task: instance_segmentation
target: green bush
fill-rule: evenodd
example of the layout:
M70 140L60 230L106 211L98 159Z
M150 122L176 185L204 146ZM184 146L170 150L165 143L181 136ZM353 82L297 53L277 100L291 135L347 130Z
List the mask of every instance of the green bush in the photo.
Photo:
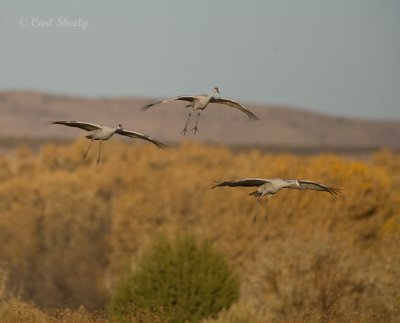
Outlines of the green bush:
M150 311L160 317L164 317L166 321L181 322L197 322L203 318L216 316L219 311L229 308L239 297L239 280L231 271L222 255L212 250L210 243L197 243L193 237L187 236L176 240L172 243L164 238L159 239L143 257L139 263L137 269L123 278L117 288L109 306L111 314L121 319L133 313L139 313L143 311Z

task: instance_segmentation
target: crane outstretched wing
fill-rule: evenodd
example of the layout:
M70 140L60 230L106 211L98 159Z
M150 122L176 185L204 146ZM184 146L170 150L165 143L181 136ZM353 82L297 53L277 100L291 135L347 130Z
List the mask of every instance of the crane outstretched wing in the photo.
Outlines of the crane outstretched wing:
M340 188L335 188L324 185L323 184L308 180L297 180L298 185L294 184L291 185L287 188L302 189L324 191L328 192L331 194L339 194L341 190Z
M211 103L215 103L227 105L227 106L235 108L241 111L247 115L250 119L255 120L259 120L259 118L253 113L249 110L238 103L230 99L216 97L212 97L210 101Z
M191 102L195 100L197 98L193 96L178 96L176 97L175 97L161 101L150 104L145 105L140 109L145 110L146 110L155 105L165 103L170 101L179 100L187 101Z
M241 178L243 179L239 179L228 181L216 181L216 186L215 184L212 188L225 186L234 187L238 186L247 187L256 187L266 183L270 181L265 179L259 178Z
M98 125L86 122L76 121L51 121L48 123L53 124L59 124L71 127L75 127L80 128L87 131L93 131L99 129L103 128L102 127Z
M116 132L118 134L132 138L137 138L145 140L151 142L157 146L158 148L165 149L166 147L166 145L146 135L136 132L128 130L122 129L117 129Z

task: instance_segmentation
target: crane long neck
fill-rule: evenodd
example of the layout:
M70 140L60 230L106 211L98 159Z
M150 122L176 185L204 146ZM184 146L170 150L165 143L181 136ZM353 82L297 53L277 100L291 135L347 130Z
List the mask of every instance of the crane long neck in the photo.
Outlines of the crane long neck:
M209 94L207 98L210 100L212 98L216 91L215 87L210 94Z

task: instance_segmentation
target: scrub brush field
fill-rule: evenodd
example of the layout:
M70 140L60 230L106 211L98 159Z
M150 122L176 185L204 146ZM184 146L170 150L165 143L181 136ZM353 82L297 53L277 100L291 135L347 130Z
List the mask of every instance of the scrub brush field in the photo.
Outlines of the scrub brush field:
M239 298L233 305L204 320L208 322L395 322L400 320L400 155L389 151L378 151L362 161L332 154L308 156L291 154L272 154L257 149L233 151L227 147L185 142L161 151L149 145L116 141L103 147L101 164L97 165L95 147L84 161L82 157L88 142L81 140L65 145L44 145L34 154L26 147L18 147L13 154L0 156L0 322L104 322L113 321L106 309L121 277L138 266L142 257L157 238L162 237L170 239L189 234L199 241L207 241L214 250L223 257L240 283ZM228 180L245 177L309 179L343 189L339 195L310 191L284 190L258 206L257 199L248 195L254 188L211 188L216 180ZM158 314L145 312L129 318L134 322L162 322L167 320ZM251 222L256 211L258 215L257 223Z

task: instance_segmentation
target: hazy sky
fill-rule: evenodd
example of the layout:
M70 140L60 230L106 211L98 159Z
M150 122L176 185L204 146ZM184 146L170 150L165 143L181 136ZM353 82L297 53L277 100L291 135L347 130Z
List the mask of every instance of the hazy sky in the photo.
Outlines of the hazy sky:
M0 89L27 89L86 96L149 96L162 98L176 95L208 93L214 85L219 85L222 96L245 102L290 105L340 116L353 116L400 119L400 1L352 0L325 1L321 0L287 1L283 0L237 1L221 0L183 1L106 1L2 0L0 4Z

